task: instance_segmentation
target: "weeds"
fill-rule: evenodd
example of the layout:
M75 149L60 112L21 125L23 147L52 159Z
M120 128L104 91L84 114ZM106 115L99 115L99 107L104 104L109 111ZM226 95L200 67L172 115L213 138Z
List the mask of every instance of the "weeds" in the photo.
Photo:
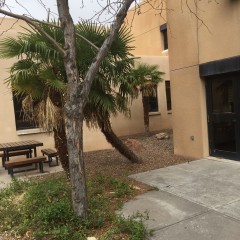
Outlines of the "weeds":
M124 235L124 239L135 240L143 240L147 234L143 225L143 218L138 216L138 218L134 217L126 219L115 214L117 209L127 195L133 194L133 189L127 182L98 174L88 182L89 210L89 216L87 220L83 220L74 215L71 203L71 191L69 181L63 176L54 176L41 180L37 180L30 182L14 180L9 187L0 191L0 233L4 231L13 231L21 237L27 233L31 233L32 239L41 240L47 239L68 240L79 240L83 239L94 234L98 234L99 239L105 240L109 239L123 239L120 237Z

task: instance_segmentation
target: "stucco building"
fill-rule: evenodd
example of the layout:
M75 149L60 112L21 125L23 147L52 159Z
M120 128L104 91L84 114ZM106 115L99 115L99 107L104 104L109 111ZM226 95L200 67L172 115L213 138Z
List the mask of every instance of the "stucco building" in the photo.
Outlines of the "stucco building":
M174 152L177 154L199 158L209 156L215 156L234 159L239 159L240 153L240 104L239 100L240 86L240 13L240 1L188 1L188 6L184 1L167 0L167 22L169 31L168 36L169 52L173 115Z
M5 80L9 75L9 68L17 59L0 59L0 67L1 65L0 78L0 126L1 130L0 139L0 143L8 142L12 142L24 140L37 140L44 143L44 148L54 146L53 138L52 136L42 132L40 129L32 127L30 123L24 123L19 113L21 110L21 106L15 102L10 87L6 84L4 84ZM140 133L144 133L143 113L141 97L138 99L134 100L131 109L131 120L120 114L115 118L111 119L114 131L120 136ZM153 112L150 113L150 130L153 131L171 127L168 113L172 112L166 108L165 82L164 81L158 89L158 96L155 100L157 104ZM90 130L84 125L84 150L87 151L111 148L105 139L104 135L99 130L95 129ZM18 32L23 31L22 26L27 27L25 23L21 21L17 21L14 19L6 18L1 22L0 29L1 34L0 39L7 37L13 37L17 36ZM169 79L168 70L168 60L165 55L161 58L157 55L152 56L149 51L149 56L144 56L138 60L154 64L158 64L161 71L165 72L164 79ZM168 96L170 96L170 92L168 87ZM160 55L163 49L159 49ZM135 53L138 54L143 53L140 51ZM148 25L142 30L147 29ZM170 106L170 102L168 102L168 106ZM40 152L41 148L38 149Z
M142 1L139 9L129 11L128 18L129 24L133 24L132 31L136 39L134 55L146 55L150 58L155 55L156 62L161 66L164 55L169 62L170 74L165 78L171 80L172 115L168 120L172 123L174 142L174 153L195 158L213 156L234 159L239 159L240 155L240 107L239 98L240 86L239 82L240 74L240 45L239 41L240 35L240 1L195 1L155 0L150 2L154 7L150 6L146 1ZM162 124L159 117L159 124ZM166 6L162 5L166 2Z

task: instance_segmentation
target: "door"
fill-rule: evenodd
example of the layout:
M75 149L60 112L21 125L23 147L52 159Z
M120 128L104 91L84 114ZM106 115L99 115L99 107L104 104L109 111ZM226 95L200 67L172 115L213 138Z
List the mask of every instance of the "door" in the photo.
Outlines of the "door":
M240 121L239 122L240 106L240 87L237 74L233 75L225 75L208 78L206 81L207 98L208 118L209 143L210 155L215 156L233 159L239 159L240 153L240 142L239 127Z

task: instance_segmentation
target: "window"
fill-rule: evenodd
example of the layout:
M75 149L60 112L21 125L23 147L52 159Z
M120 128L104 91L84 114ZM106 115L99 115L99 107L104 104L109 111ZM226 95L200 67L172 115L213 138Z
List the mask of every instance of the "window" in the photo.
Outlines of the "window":
M168 111L172 110L171 101L171 92L170 85L170 81L165 81L165 87L166 95L167 109Z
M20 130L29 129L37 128L37 127L34 122L31 122L24 120L23 116L22 105L22 100L25 98L22 96L18 96L18 97L13 95L13 99L15 115L16 130Z
M167 29L167 25L166 23L160 26L160 28L161 36L162 34L163 49L166 50L168 49L168 42Z
M158 109L158 101L157 90L157 86L156 89L156 96L150 96L149 99L149 112L156 112L160 111Z

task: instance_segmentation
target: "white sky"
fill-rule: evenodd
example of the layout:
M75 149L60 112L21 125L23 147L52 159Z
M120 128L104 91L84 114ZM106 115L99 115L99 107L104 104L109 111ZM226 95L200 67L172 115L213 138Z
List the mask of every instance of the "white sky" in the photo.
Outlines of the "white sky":
M28 16L30 12L32 16L33 17L40 20L46 20L47 18L47 14L46 9L50 8L53 13L51 16L56 18L57 20L57 11L56 0L5 0L5 2L10 8L13 13L23 14L27 14ZM106 0L69 0L70 10L72 17L75 22L76 22L82 19L81 18L86 20L92 18L96 13L100 11L101 8L97 2L101 3L103 7L106 3ZM110 14L108 13L104 13L101 18L101 22L102 21L109 19ZM4 10L10 10L5 7ZM45 8L43 6L44 4Z

